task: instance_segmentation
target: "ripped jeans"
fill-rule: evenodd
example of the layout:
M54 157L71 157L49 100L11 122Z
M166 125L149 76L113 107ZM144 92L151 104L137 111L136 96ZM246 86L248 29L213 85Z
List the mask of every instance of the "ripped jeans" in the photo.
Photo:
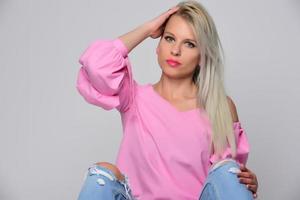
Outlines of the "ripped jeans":
M210 170L207 178L201 193L199 200L253 200L253 196L251 191L249 191L245 185L239 182L237 175L240 171L240 168L236 161L231 159L224 159L214 164Z
M253 200L252 192L248 190L244 184L240 183L236 174L240 171L239 166L235 160L229 159L225 159L218 162L212 166L207 177L200 195L199 200ZM82 188L79 195L78 200L136 200L133 196L130 189L129 180L127 175L122 173L126 180L122 181L117 179L113 172L106 168L98 165L92 165L88 170L83 187ZM172 191L170 191L171 196Z
M124 181L117 179L117 178L112 171L104 167L97 165L92 165L88 170L87 174L85 177L85 181L83 186L78 197L78 200L131 200L135 200L132 196L127 174L121 174L125 177Z

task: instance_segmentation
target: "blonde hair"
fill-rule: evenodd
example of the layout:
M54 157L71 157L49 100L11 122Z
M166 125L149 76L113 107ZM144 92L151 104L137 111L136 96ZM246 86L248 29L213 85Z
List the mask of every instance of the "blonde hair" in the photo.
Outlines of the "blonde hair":
M213 19L202 5L196 1L189 0L178 3L179 10L174 15L180 16L189 22L193 27L198 45L201 57L199 66L197 66L193 76L193 81L198 87L198 102L203 106L207 113L212 127L212 138L210 150L220 156L229 143L232 154L232 158L236 158L236 144L233 127L233 121L230 110L223 82L224 70L224 53Z

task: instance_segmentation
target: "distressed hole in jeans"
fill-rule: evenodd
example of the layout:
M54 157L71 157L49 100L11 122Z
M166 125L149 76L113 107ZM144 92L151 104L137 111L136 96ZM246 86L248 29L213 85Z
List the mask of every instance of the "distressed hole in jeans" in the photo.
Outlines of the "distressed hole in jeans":
M240 169L239 169L235 167L230 167L232 168L228 169L228 173L229 172L236 174L241 172Z
M91 174L96 175L101 175L106 177L112 181L114 181L114 179L110 174L103 170L99 169L98 169L95 167L94 167L90 169Z
M98 180L97 178L97 183L102 186L105 185L105 180L104 180L100 178Z

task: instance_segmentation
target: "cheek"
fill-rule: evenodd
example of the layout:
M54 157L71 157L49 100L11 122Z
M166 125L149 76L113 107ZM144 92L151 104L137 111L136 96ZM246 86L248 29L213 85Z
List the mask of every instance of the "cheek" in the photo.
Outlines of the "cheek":
M200 62L200 56L201 55L197 54L193 53L195 54L190 54L188 58L186 59L190 61L189 64L193 66L198 65Z
M199 53L198 57L197 61L198 59L198 64L200 64L201 60L201 53L200 55Z
M198 65L199 63L200 65L201 55L198 53L194 55L194 59L192 60L194 60L194 64Z
M162 42L160 42L157 47L156 51L158 52L156 53L160 53L164 52L164 44L163 46Z
M157 56L161 51L162 53L161 47L161 43L160 41L156 48L156 52Z
M156 53L159 60L163 60L164 59L166 55L165 54L166 50L161 46L158 46L156 49Z
M162 52L163 52L161 48L159 47L157 47L156 50L158 64L161 65L163 58Z

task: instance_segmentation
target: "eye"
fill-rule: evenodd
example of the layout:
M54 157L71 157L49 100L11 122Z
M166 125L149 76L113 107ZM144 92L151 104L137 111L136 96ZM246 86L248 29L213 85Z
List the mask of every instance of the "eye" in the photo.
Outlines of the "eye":
M173 38L169 36L165 36L164 38L166 41L170 42L175 39L173 39Z
M189 48L195 48L197 46L193 44L194 43L188 42L186 43Z

